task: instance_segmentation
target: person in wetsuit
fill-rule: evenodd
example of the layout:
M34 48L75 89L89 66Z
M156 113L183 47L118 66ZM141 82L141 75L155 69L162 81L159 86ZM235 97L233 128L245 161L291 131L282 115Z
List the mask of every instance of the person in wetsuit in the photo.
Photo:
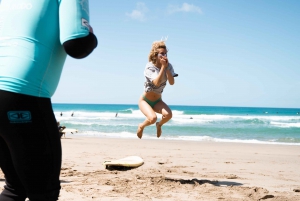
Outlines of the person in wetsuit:
M85 58L97 47L97 40L89 23L89 4L87 0L2 0L0 4L0 166L5 176L5 184L4 189L0 196L0 201L23 201L28 197L31 201L50 200L57 200L61 188L59 179L62 156L60 136L51 103L51 98L57 87L65 60L68 55L77 59Z
M60 122L57 122L58 129L60 134L60 136L61 138L64 134L63 130L67 127L66 126L62 126L61 127Z

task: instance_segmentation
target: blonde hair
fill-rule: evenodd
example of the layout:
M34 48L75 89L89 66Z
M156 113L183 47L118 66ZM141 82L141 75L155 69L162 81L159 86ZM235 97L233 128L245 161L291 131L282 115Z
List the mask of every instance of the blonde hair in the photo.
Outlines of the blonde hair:
M166 50L167 50L167 48L165 42L166 41L156 41L152 43L152 47L149 54L148 59L150 63L151 61L154 65L156 62L156 57L158 54L158 49L162 48Z

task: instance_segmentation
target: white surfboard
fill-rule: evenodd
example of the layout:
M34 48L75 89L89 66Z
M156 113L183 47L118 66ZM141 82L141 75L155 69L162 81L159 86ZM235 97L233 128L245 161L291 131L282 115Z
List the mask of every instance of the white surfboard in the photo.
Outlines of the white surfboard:
M63 130L60 132L65 133L73 133L71 134L76 133L79 131L76 129L67 128Z
M103 164L105 168L107 168L110 166L129 167L135 168L140 166L143 165L144 162L142 158L138 156L130 156L121 159L108 161L104 161Z

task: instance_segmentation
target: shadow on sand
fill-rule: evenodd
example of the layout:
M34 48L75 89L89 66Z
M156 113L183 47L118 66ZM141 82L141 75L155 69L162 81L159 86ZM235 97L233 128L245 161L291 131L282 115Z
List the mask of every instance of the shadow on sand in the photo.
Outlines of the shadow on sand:
M108 165L107 164L106 169L112 171L118 170L116 171L126 171L137 168L138 167L129 167L119 166Z
M180 182L182 184L197 184L201 185L207 183L217 186L239 186L243 185L242 183L227 181L219 181L215 180L211 181L212 180L207 180L191 179L192 180L186 179L179 179L165 178L165 181L176 182Z

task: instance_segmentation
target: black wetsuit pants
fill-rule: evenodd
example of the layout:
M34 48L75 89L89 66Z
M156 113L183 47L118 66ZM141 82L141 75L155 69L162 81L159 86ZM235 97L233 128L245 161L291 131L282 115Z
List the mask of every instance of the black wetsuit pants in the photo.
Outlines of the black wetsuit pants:
M58 200L60 188L60 183L59 179L61 164L61 142L56 120L52 108L51 100L48 98L40 98L8 92L0 90L0 166L5 176L5 184L3 192L0 195L0 201L23 201L28 197L30 201ZM0 181L4 179L0 177Z

